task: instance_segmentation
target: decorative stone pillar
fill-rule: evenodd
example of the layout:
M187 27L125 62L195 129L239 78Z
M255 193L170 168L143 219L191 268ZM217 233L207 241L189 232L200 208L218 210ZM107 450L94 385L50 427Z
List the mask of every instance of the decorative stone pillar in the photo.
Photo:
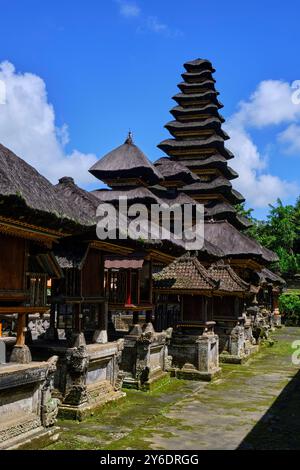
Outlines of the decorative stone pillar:
M143 330L140 324L135 323L129 334L124 337L124 351L123 351L121 367L125 374L124 383L124 387L142 389L147 390L152 387L152 384L166 375L165 367L167 351L166 350L166 332L156 333L151 322L145 324Z
M243 358L245 355L245 337L244 318L240 316L236 325L231 332L229 340L229 353L231 356L235 356L238 358Z
M54 388L54 379L58 360L58 356L52 356L48 361L49 366L47 372L46 379L41 391L41 420L44 427L48 427L53 426L56 422L58 411L58 406L61 401L56 398L52 398L52 392Z
M69 349L66 354L67 371L65 397L64 395L63 404L68 405L77 406L87 402L88 401L87 392L86 380L89 361L89 356L85 345L82 345L76 348Z

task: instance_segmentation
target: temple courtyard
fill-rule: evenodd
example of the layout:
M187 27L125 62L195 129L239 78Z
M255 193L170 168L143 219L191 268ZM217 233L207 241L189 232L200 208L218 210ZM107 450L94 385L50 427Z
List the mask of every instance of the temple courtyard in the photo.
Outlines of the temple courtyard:
M291 358L293 352L292 345L293 341L300 339L300 328L285 327L272 334L273 345L264 345L256 355L243 365L222 365L222 375L210 383L187 381L173 379L168 383L161 383L159 388L151 392L126 391L127 397L115 403L111 403L102 408L84 422L58 421L61 430L59 439L49 445L41 443L40 448L49 449L94 449L117 450L135 449L152 450L164 450L239 449L300 449L300 377L299 366L293 365Z

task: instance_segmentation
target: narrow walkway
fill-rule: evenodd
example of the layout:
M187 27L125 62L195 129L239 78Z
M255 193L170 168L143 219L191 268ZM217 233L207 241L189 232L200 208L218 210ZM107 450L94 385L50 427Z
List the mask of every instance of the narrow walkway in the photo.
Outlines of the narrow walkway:
M291 346L293 341L300 338L300 328L283 328L273 335L275 342L272 347L265 347L245 365L224 365L221 378L210 384L175 380L163 389L150 393L130 391L124 400L107 406L83 423L61 422L62 431L59 441L50 445L46 449L174 449L178 450L223 449L300 449L300 378L299 367L292 364L291 357L293 350Z

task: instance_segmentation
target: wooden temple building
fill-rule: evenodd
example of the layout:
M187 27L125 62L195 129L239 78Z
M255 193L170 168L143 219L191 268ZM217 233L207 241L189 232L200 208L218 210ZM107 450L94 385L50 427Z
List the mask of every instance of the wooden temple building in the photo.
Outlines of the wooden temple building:
M65 176L55 186L4 146L0 147L0 448L16 448L28 439L55 432L56 416L81 419L99 405L124 396L123 386L149 390L154 382L171 374L179 378L210 380L221 371L219 361L242 362L257 347L258 339L255 329L281 325L277 299L285 281L269 269L277 259L276 255L245 234L250 222L239 214L237 207L245 198L232 187L232 182L238 175L227 163L235 156L224 146L229 137L222 129L223 118L219 111L222 107L216 90L212 64L207 60L198 59L186 63L179 92L174 98L176 105L171 111L174 119L165 126L172 136L157 146L164 152L153 164L134 142L130 132L124 143L97 161L89 171L108 186L91 192L78 187L72 178ZM192 207L192 226L198 206L204 205L204 238L201 250L187 250L185 241L174 236L178 215L171 210L170 237L147 238L142 231L139 239L130 236L100 239L96 230L98 206L110 202L119 212L119 202L126 197L127 205L142 204L148 211L143 220L148 223L152 205L174 208ZM49 316L49 327L40 335L30 333L30 318ZM134 214L127 213L126 223L130 224Z

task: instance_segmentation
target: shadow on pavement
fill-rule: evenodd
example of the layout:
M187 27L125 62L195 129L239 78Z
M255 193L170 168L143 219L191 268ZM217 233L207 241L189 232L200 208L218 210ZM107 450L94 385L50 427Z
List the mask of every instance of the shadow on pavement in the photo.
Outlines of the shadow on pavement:
M242 441L237 450L260 449L265 450L269 449L276 450L300 450L300 371L298 371L281 393L259 422L254 427Z

